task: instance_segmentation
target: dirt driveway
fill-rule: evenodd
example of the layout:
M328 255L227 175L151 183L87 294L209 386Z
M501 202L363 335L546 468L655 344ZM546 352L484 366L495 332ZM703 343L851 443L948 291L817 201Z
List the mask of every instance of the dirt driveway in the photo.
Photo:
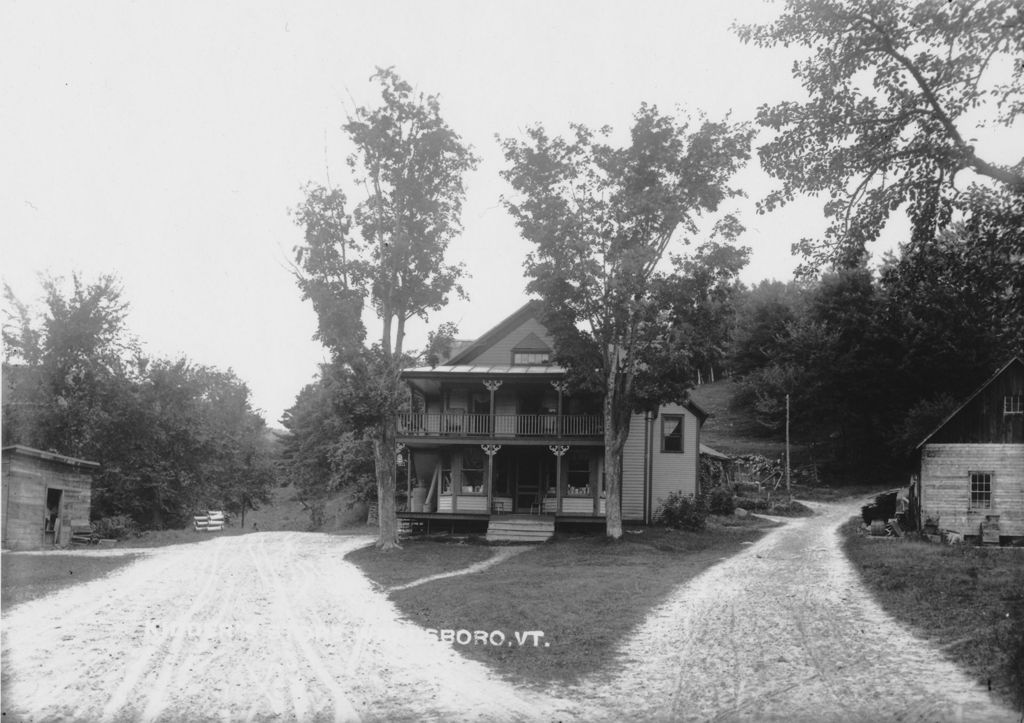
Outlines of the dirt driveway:
M3 722L22 720L122 721L353 720L536 720L575 717L580 713L544 696L522 694L491 676L481 664L465 660L411 623L399 619L396 609L342 556L370 539L286 532L253 534L160 549L106 578L69 588L47 599L24 603L3 614Z
M802 721L1016 721L1020 718L994 702L990 695L926 643L916 638L883 612L863 588L841 549L836 527L860 511L857 505L814 505L820 515L792 521L733 558L715 566L679 590L669 602L655 610L622 649L617 675L587 681L580 691L597 698L608 719Z
M157 550L113 575L16 607L3 615L3 720L224 720L804 720L1016 720L959 671L885 615L863 591L840 550L834 529L856 509L823 506L820 517L795 521L685 585L625 641L619 664L577 687L552 691L549 695L517 690L401 618L392 604L342 557L369 539L298 533L261 533Z

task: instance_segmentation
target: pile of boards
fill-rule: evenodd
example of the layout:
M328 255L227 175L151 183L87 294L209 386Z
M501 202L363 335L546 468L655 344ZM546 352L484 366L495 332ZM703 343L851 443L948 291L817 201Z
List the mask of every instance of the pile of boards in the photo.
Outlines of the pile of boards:
M195 532L222 531L225 525L225 516L223 511L215 511L211 510L204 514L194 515L193 519L194 523L194 528Z

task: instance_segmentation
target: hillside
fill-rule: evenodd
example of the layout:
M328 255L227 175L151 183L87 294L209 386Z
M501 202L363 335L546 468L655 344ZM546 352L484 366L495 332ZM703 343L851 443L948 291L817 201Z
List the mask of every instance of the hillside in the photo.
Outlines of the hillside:
M785 438L783 430L775 432L760 425L747 411L737 408L733 401L739 390L739 384L729 379L698 385L691 392L691 398L710 415L701 429L701 443L722 452L734 455L760 454L770 458L781 458L785 453ZM794 464L807 455L807 451L803 446L793 444L790 449Z

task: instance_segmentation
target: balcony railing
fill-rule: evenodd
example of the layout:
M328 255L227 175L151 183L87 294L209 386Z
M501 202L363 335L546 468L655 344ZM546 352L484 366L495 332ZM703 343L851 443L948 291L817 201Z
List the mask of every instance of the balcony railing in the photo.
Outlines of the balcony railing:
M462 437L469 436L492 437L600 437L603 433L603 418L599 415L580 414L570 415L530 414L474 414L445 412L441 413L403 413L398 416L399 434L414 435Z

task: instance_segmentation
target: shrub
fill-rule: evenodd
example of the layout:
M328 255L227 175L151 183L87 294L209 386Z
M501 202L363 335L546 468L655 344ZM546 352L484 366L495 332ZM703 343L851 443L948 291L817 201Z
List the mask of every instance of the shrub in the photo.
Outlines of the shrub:
M138 526L132 518L126 515L118 515L101 518L92 523L93 532L101 538L121 540L130 537L135 537L139 535L139 530Z
M691 530L695 531L704 529L709 511L707 498L702 495L685 495L677 491L670 494L666 500L662 500L654 518L663 525L677 529Z
M730 488L723 486L719 486L712 489L708 496L708 501L709 511L713 514L727 516L731 515L735 512L736 505L734 496Z

